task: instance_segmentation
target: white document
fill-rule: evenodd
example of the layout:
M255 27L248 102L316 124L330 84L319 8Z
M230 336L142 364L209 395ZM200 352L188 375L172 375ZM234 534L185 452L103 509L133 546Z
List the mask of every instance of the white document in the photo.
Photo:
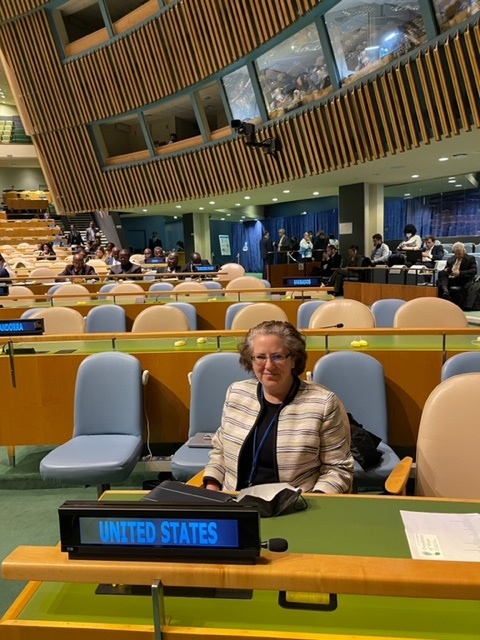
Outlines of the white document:
M411 553L412 559L446 560L480 562L480 514L476 513L463 514L451 513L433 513L404 511L400 511Z

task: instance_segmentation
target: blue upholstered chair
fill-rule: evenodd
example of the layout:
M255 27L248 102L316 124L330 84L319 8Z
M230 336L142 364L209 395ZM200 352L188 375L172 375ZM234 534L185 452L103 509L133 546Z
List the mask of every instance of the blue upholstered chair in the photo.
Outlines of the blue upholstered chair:
M223 287L221 283L217 281L213 280L204 280L203 283L205 287L211 291L211 292L208 297L222 297L224 294Z
M382 364L371 356L363 353L348 351L338 351L326 355L319 359L314 367L312 379L328 388L337 395L353 418L368 430L382 439L377 449L382 453L382 460L378 466L366 472L355 460L354 475L356 486L361 489L383 489L385 481L399 461L398 457L388 445L388 421L384 372Z
M454 376L466 373L473 373L480 372L480 352L476 351L470 351L457 354L451 357L443 364L441 372L441 380L442 382L447 379Z
M193 304L186 302L171 302L166 304L166 306L171 306L175 307L183 312L186 316L188 320L189 325L189 329L193 331L197 330L197 313L196 308Z
M393 322L395 314L399 307L403 305L405 301L401 299L393 298L386 298L378 300L371 305L371 310L375 317L376 327L393 327Z
M115 351L90 355L81 362L77 373L74 398L73 437L45 456L40 463L40 472L43 479L76 485L99 485L99 492L112 483L117 483L126 479L134 468L142 449L142 372L139 360L131 355Z
M108 283L104 284L99 288L98 293L108 293L112 288L116 286L117 282L110 282L112 283ZM97 299L99 300L101 299L105 299L109 296L104 296L98 295Z
M86 333L99 333L122 332L126 332L126 314L124 308L118 305L112 304L105 304L105 305L94 307L89 311L85 319Z
M216 352L204 356L195 363L190 378L191 384L190 403L189 438L200 432L215 432L221 424L221 416L227 389L233 382L249 378L253 375L248 373L240 366L238 353L230 352ZM187 442L176 451L171 460L172 475L179 481L187 481L205 467L209 459L209 448L189 447Z
M253 304L252 302L238 302L232 304L227 308L225 316L225 329L231 329L232 323L235 316L240 310L246 306Z
M166 282L154 282L149 288L149 292L156 292L153 295L149 293L146 298L151 298L155 299L160 298L169 298L172 296L167 292L171 292L174 288L173 284Z
M300 304L297 311L297 329L304 329L308 328L311 317L318 307L326 302L325 300L309 300Z

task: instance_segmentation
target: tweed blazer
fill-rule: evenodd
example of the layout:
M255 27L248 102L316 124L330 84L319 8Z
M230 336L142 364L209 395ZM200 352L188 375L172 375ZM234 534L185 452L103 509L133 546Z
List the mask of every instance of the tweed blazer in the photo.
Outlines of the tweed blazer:
M305 491L320 491L326 493L348 493L351 489L354 463L350 450L350 437L349 422L344 407L335 394L318 384L301 381L298 390L292 401L282 408L278 416L276 447L276 459L279 481L287 482ZM205 469L204 477L216 480L224 490L237 490L239 457L242 448L256 421L261 408L258 380L254 379L233 383L228 389L223 410L221 425L212 439L213 448L210 453L210 460Z

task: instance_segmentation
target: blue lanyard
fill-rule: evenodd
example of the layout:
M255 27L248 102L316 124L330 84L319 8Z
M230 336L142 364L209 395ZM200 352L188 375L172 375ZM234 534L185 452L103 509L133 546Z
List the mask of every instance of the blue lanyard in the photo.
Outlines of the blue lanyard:
M278 417L280 412L285 404L281 403L280 407L271 420L267 427L259 444L257 449L256 441L257 439L257 428L254 432L253 447L253 458L251 471L249 475L247 486L252 486L254 477L256 473L258 464L259 457L266 440L268 437Z

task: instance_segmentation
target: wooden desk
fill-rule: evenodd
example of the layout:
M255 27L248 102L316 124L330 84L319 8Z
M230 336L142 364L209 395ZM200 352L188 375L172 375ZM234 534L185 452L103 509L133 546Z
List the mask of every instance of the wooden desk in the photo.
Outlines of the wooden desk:
M399 298L406 301L420 297L438 297L438 291L436 286L421 286L397 284L367 283L344 280L344 294L346 298L357 300L369 306L378 300L386 298Z
M262 539L279 535L289 541L289 552L276 554L265 551L255 565L211 564L135 561L70 560L56 547L19 546L2 562L2 574L5 579L48 581L30 583L0 623L2 639L62 640L67 635L77 640L103 640L113 637L123 640L152 637L152 601L136 596L107 596L94 594L96 583L151 585L157 579L167 586L210 587L254 589L252 600L168 597L163 600L165 619L162 629L167 639L209 638L217 640L237 639L356 640L416 639L443 640L457 638L477 640L480 626L480 575L477 563L411 560L399 510L465 513L478 511L479 502L374 496L325 496L307 497L309 505L307 510L289 515L261 521ZM339 594L336 611L310 611L280 608L276 602L278 590ZM142 492L109 492L107 499L138 500Z

